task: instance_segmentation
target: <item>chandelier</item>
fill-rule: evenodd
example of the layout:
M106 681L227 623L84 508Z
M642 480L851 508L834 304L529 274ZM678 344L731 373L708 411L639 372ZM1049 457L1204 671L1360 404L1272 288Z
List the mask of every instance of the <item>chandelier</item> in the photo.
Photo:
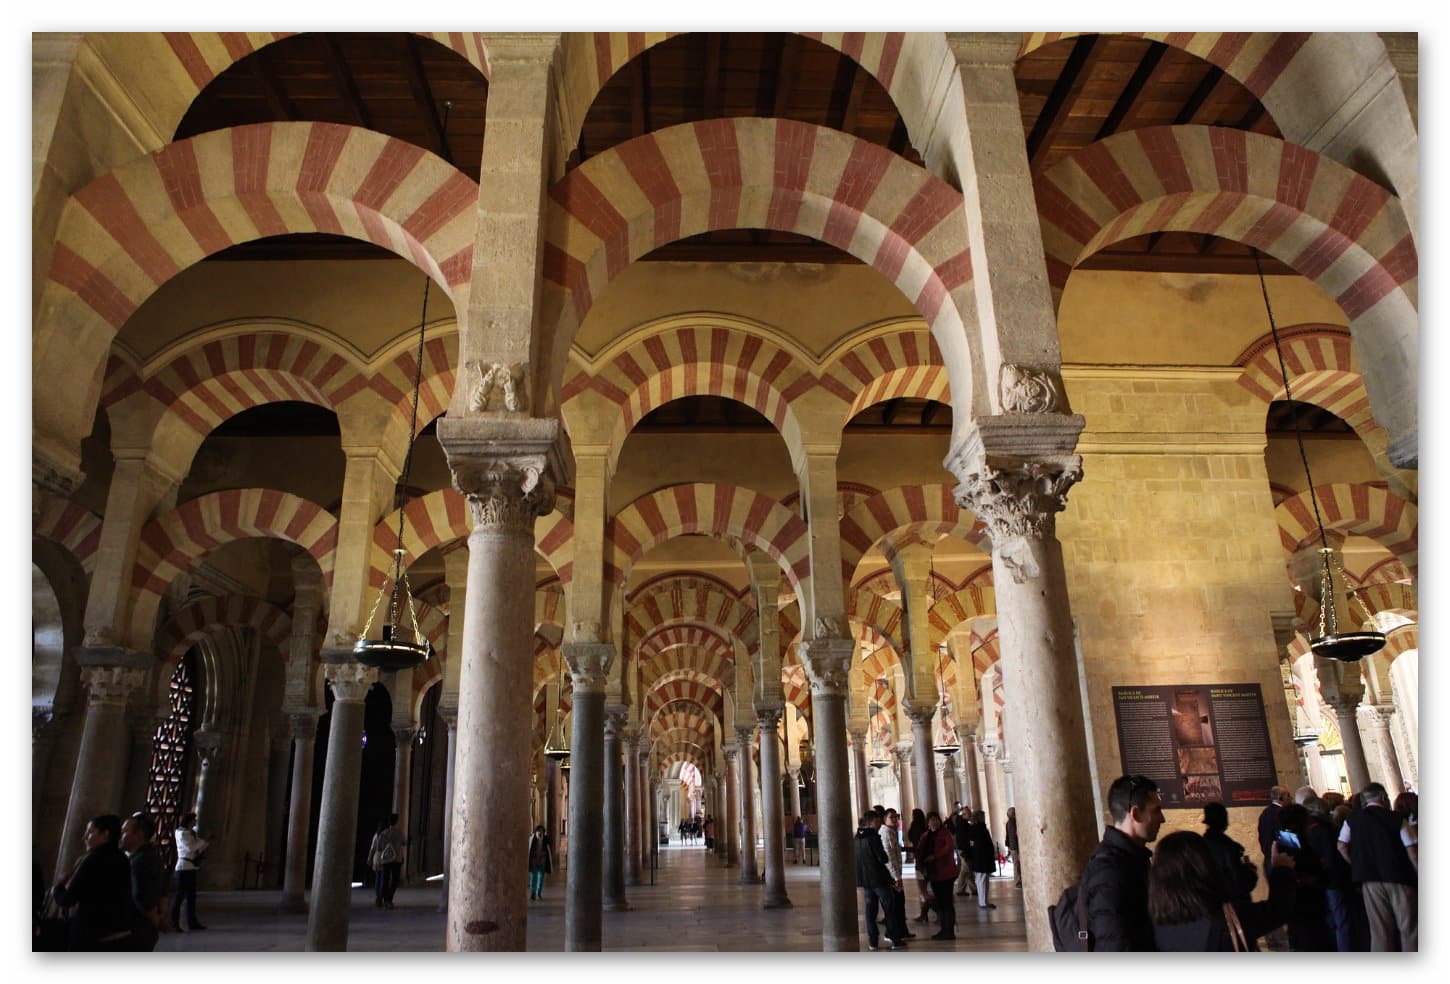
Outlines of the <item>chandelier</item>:
M1310 640L1310 650L1319 657L1346 662L1355 662L1380 650L1386 643L1385 633L1372 629L1355 630L1352 626L1341 632L1334 597L1334 575L1337 570L1342 583L1344 579L1343 569L1334 551L1329 544L1321 516L1298 415L1292 416L1297 445L1305 474L1319 538L1319 605L1317 635ZM1293 401L1288 374L1258 252L1255 248L1253 256L1284 384L1286 400ZM1371 621L1371 617L1362 600L1350 595L1360 606L1364 622Z
M561 771L569 768L570 749L562 728L562 704L564 667L561 659L559 670L559 679L554 718L544 744L543 753L546 758L561 763Z

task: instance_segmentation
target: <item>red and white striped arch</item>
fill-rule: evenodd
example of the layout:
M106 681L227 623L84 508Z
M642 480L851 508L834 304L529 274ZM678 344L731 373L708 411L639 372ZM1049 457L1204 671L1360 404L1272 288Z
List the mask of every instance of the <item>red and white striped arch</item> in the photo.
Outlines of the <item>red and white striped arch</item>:
M665 738L672 732L676 732L700 739L701 743L707 745L713 736L712 722L698 705L690 710L681 705L676 705L652 716L649 722L649 733L652 740L658 741Z
M1373 181L1305 148L1270 137L1227 128L1189 125L1142 128L1108 137L1075 152L1038 177L1035 183L1050 283L1058 303L1071 269L1095 251L1123 239L1158 231L1187 231L1216 235L1259 248L1318 284L1354 322L1390 295L1403 295L1411 315L1418 268L1416 249L1402 204Z
M937 600L930 609L928 615L931 637L931 645L934 650L943 643L951 630L966 621L982 616L996 615L995 594L988 568L986 577L973 580L956 591Z
M809 683L803 667L799 665L782 667L782 688L784 701L794 706L803 717L809 720L811 716L811 707Z
M1417 592L1412 584L1397 582L1377 582L1355 591L1355 595L1373 613L1384 611L1397 611L1418 612Z
M40 504L34 516L33 535L52 541L67 550L75 559L87 575L93 574L102 523L99 516L67 499L40 494Z
M963 312L975 312L971 289L971 255L961 214L962 195L945 182L883 148L830 129L778 119L731 118L675 126L637 137L590 159L551 187L543 265L546 283L545 322L554 326L553 379L557 386L567 369L569 348L579 325L607 285L623 268L653 248L716 229L763 228L806 235L852 253L896 285L927 322L959 379L952 380L960 402L970 403L970 356Z
M672 679L659 680L645 695L646 714L652 716L673 702L679 701L693 703L711 711L719 721L724 719L723 689L719 685L675 675Z
M986 526L957 506L950 485L934 483L916 486L903 486L887 490L857 505L840 522L843 575L848 583L854 580L857 567L867 552L889 537L909 533L928 535L943 533L952 534L980 547L986 538Z
M423 351L423 369L420 381L418 410L414 436L446 411L456 383L459 337L455 327L425 340ZM388 429L396 431L397 445L405 445L408 436L408 424L412 415L412 393L418 367L416 334L412 339L399 347L399 351L378 368L368 381L368 386L396 409Z
M716 626L744 642L747 628L752 636L756 616L750 592L746 589L738 595L723 582L697 575L689 575L657 580L632 595L627 602L626 623L632 638L643 638L661 626L680 623L698 623Z
M675 646L640 656L640 686L646 688L652 687L657 681L688 673L694 678L712 680L720 684L723 690L734 683L734 662L716 650L684 646Z
M903 623L903 609L898 605L873 592L848 591L846 616L855 624L853 628L863 628L868 630L864 638L858 640L872 646L885 646L899 651L901 647L899 639L904 630Z
M875 404L898 398L928 399L951 405L950 387L940 352L930 332L919 321L911 320L894 326L887 332L874 332L867 338L850 344L828 357L823 367L820 385L848 403L843 423Z
M732 536L769 554L782 568L796 593L810 572L806 523L769 496L730 483L691 483L667 487L637 498L610 520L606 532L605 576L616 584L626 584L634 564L650 549L672 538L689 533L704 533L719 537Z
M700 650L728 661L733 665L734 646L731 637L720 627L695 623L670 623L660 627L640 639L636 647L636 652L642 666L647 666L661 654L675 648L686 648Z
M281 656L286 657L291 629L291 617L284 610L261 599L242 595L229 595L224 597L204 596L181 607L157 631L153 652L163 663L180 659L197 639L213 628L223 626L232 628L253 627Z
M565 604L565 594L559 582L555 581L535 586L535 613L534 624L536 632L546 625L562 630L564 626Z
M1325 528L1374 540L1403 562L1413 578L1418 578L1418 509L1385 489L1365 484L1336 483L1315 486L1314 490ZM1308 491L1282 502L1275 510L1283 546L1289 554L1318 539L1318 530Z
M337 520L317 504L277 490L252 488L220 491L195 498L150 521L142 530L132 577L134 596L130 638L136 648L149 648L159 601L173 579L212 549L237 540L258 537L275 537L299 545L317 561L326 585L331 585L333 557L337 538Z
M672 327L642 338L609 359L594 376L579 371L567 381L559 395L566 420L573 410L570 401L586 390L594 390L616 407L619 415L612 428L608 463L612 471L628 433L651 411L681 397L707 395L729 398L754 409L770 420L785 441L794 464L799 465L804 455L800 429L789 401L815 385L815 378L795 355L738 322L731 325L705 324Z
M999 628L995 623L980 635L974 630L971 639L971 650L974 673L979 682L986 669L1001 660Z
M1388 634L1384 651L1386 660L1391 663L1403 653L1418 649L1418 624L1409 624L1394 630Z

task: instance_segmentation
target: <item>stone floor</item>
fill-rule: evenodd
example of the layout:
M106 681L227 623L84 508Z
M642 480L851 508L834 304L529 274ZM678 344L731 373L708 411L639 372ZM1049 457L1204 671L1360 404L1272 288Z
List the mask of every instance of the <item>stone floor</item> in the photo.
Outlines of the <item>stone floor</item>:
M760 910L761 885L740 885L737 868L724 868L700 846L661 845L653 883L626 889L631 911L603 913L603 941L606 952L820 951L819 868L811 865L786 864L787 891L795 907L787 910ZM156 950L179 952L234 951L302 951L307 917L274 913L275 891L200 892L199 911L208 928L205 932L164 934ZM362 951L432 951L444 948L444 916L436 910L440 891L436 884L401 889L391 912L374 908L371 888L354 889L348 949ZM957 940L935 942L928 939L938 925L909 924L917 936L906 951L885 958L900 959L911 952L988 951L1023 951L1026 943L1020 890L1013 888L1010 879L996 879L990 891L996 910L979 910L973 898L957 897ZM551 876L542 901L531 903L528 936L528 951L562 951L564 876ZM915 882L908 882L908 916L915 915Z

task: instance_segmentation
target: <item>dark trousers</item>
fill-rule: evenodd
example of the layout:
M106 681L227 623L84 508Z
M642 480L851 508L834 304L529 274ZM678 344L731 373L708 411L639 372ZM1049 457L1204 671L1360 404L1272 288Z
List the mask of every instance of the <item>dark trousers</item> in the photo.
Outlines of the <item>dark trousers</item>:
M184 901L188 928L194 929L200 925L196 912L196 900L197 870L196 869L175 871L175 891L171 901L170 915L172 924L179 930L182 926L179 919Z
M953 897L953 889L955 878L941 881L932 880L931 884L940 923L940 931L947 935L954 935L955 915Z
M905 906L905 895L903 891L894 889L890 893L885 907L886 931L888 938L899 941L906 940L907 933Z
M875 948L878 944L879 938L877 922L879 907L885 910L890 921L891 897L894 893L894 889L867 886L863 890L865 894L865 918L869 945ZM888 937L890 932L888 927Z
M1334 936L1338 952L1352 952L1350 906L1348 898L1349 890L1326 889L1326 919L1330 929Z
M384 863L376 873L375 888L375 896L378 903L385 904L391 904L399 882L401 867L401 861L392 863Z

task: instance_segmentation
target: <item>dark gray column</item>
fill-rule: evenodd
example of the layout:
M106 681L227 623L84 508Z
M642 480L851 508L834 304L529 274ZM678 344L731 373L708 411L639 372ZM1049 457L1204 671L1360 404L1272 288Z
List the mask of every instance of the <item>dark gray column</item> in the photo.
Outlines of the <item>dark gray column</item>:
M726 799L726 816L725 829L722 833L726 841L725 867L734 867L741 863L740 847L742 820L740 805L739 781L737 777L737 767L739 763L739 752L738 747L727 745L723 752L726 762L725 775Z
M914 789L917 800L916 806L928 814L934 811L941 815L944 805L939 800L936 778L934 747L932 740L932 722L936 709L935 705L906 700L903 706L911 722L914 767Z
M624 854L626 884L637 886L641 884L641 871L639 861L640 826L638 732L637 726L626 727L621 743L624 763L624 780L622 794L625 821L624 840Z
M564 943L566 951L601 951L602 945L604 750L604 700L608 669L614 658L613 644L597 642L573 642L561 647L572 678L571 743L568 807L568 852Z
M447 729L444 814L443 823L443 874L439 904L436 911L447 912L449 895L448 874L452 850L452 836L455 768L457 745L457 707L440 702L438 712L445 722Z
M846 752L846 702L848 690L848 672L855 645L846 633L845 619L818 618L814 638L800 644L801 661L810 681L815 737L816 788L818 793L822 932L822 944L825 951L859 951L853 841L855 828L852 815Z
M625 812L623 749L627 736L627 709L621 705L610 705L605 708L603 780L604 817L603 828L603 908L607 911L625 911L629 908L626 895L624 866L626 817Z
M367 692L377 680L377 671L354 662L328 664L327 673L334 694L319 818L319 830L314 863L312 902L308 917L305 947L307 951L345 951L347 946L362 753L361 740L364 718L364 703Z
M57 876L69 873L84 851L81 838L89 819L100 814L115 813L119 809L128 748L125 707L130 694L144 684L144 670L115 664L82 666L81 677L87 692L85 718L55 871Z
M779 705L756 705L756 710L760 739L760 772L762 800L761 808L764 845L764 889L762 909L789 908L792 904L786 892L784 868L784 838L780 741L776 730L784 709Z
M314 708L289 714L288 719L292 744L292 771L287 828L287 838L283 888L278 908L284 912L300 913L307 910L304 894L306 871L306 853L309 835L316 731L320 714Z
M739 750L741 827L740 832L740 870L739 881L743 884L752 884L760 881L759 867L756 856L755 789L753 762L753 737L756 726L752 723L747 725L736 725L736 733Z

